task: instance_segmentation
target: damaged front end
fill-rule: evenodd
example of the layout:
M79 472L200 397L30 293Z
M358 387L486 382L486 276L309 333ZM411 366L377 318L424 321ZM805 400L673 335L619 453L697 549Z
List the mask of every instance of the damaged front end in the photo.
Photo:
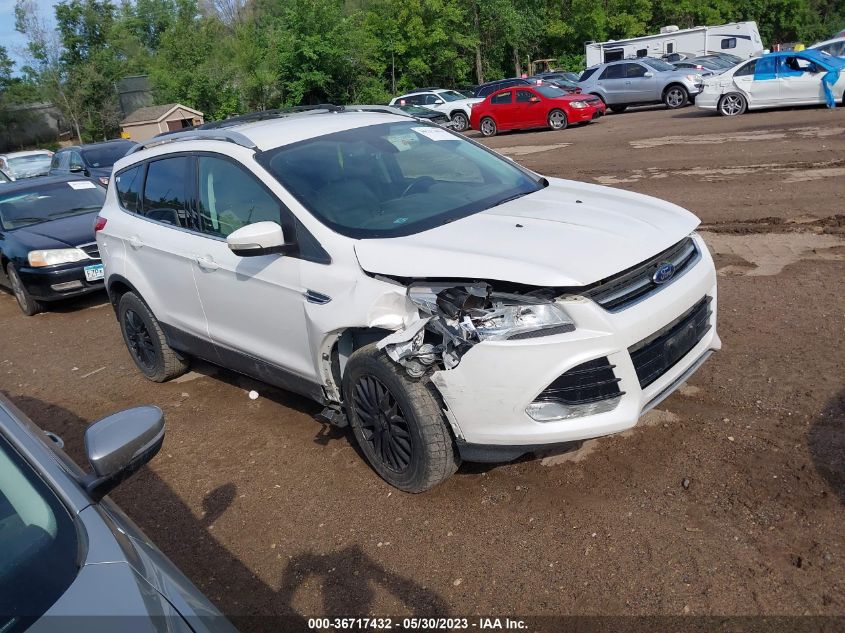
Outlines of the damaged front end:
M575 330L574 322L559 304L555 302L554 293L546 288L523 293L496 292L487 282L454 283L440 282L436 283L412 283L408 289L408 298L419 310L419 317L404 328L380 340L376 346L385 351L391 359L402 365L411 377L421 377L430 369L452 369L458 365L462 356L478 342L523 339L566 333Z

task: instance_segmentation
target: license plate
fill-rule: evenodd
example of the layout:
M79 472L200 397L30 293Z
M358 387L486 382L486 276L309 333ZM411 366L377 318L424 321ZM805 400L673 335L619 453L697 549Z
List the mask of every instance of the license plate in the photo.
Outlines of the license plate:
M86 281L91 282L105 279L104 278L104 268L103 264L96 264L83 267Z

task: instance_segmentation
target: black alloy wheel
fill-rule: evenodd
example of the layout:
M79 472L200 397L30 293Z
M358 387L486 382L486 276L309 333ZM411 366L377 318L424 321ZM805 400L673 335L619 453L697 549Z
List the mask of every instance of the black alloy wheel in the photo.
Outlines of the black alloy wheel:
M409 469L413 456L413 445L408 422L396 399L379 379L366 373L357 380L353 396L357 413L359 417L364 440L369 443L373 453L385 468L396 473L403 473Z

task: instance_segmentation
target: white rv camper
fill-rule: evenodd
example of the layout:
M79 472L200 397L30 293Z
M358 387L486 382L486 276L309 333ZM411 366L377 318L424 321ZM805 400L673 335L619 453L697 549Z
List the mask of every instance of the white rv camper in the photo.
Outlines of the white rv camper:
M657 34L623 40L585 43L586 66L590 67L600 63L635 57L659 57L673 53L683 53L693 56L719 52L729 53L744 58L749 58L761 53L764 49L756 22L748 21L715 26L704 26L687 29L680 29L676 26L666 26Z

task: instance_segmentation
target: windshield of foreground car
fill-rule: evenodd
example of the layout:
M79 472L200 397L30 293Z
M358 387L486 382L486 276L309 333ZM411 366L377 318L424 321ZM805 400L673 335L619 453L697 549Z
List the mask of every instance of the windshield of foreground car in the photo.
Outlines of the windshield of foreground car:
M92 182L83 180L52 183L13 192L0 196L0 226L6 229L13 229L43 222L61 217L65 217L101 210L105 199L105 190Z
M675 67L671 64L662 60L657 59L653 58L644 57L637 60L645 64L658 71L670 71L675 70Z
M506 159L442 128L417 122L398 122L365 126L310 139L263 153L258 159L316 218L337 232L352 238L377 238L410 235L474 214L506 201L541 189L546 182Z
M128 142L123 143L116 143L88 149L83 149L81 153L85 161L90 167L97 168L108 168L113 166L116 161L125 156L134 143Z

